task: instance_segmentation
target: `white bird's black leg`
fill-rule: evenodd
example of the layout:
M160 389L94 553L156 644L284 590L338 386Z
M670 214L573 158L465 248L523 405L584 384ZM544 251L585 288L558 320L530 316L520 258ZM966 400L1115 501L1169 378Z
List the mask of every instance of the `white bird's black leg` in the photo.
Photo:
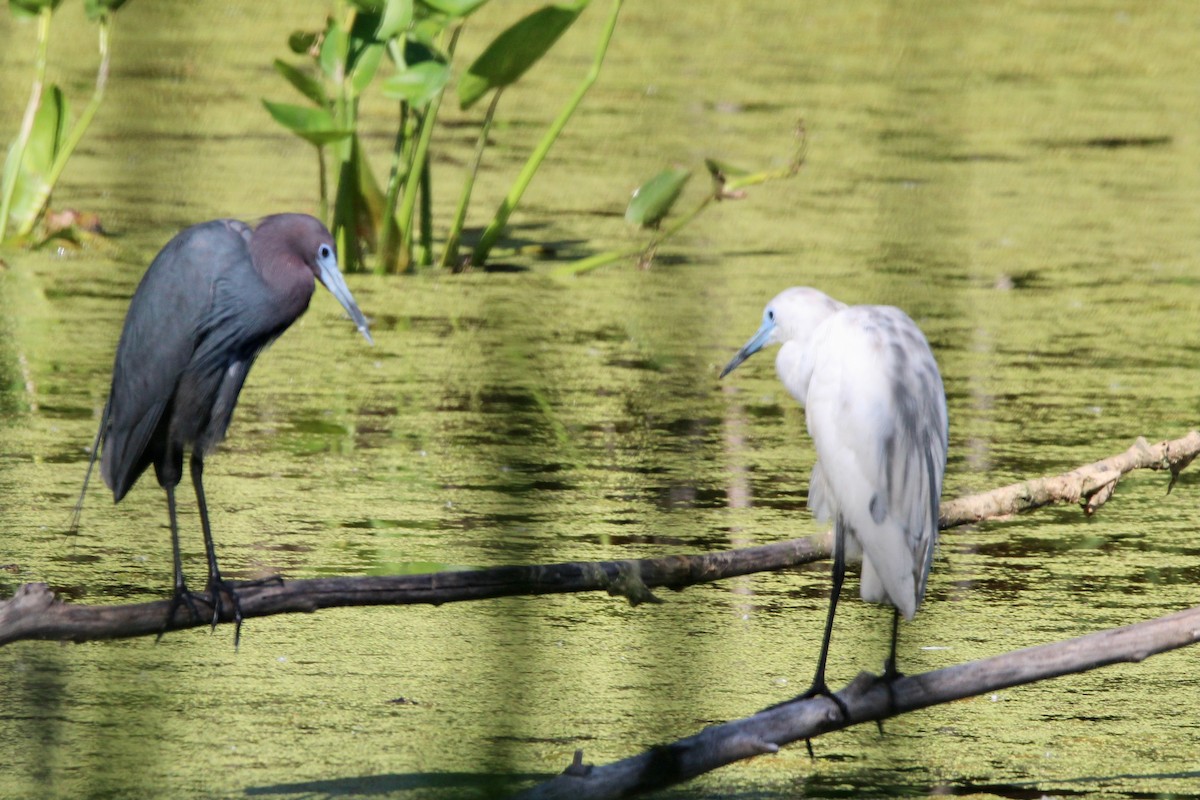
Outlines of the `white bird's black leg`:
M895 698L892 683L903 676L903 673L899 672L896 666L896 656L898 633L898 623L900 614L898 609L893 608L893 619L890 654L885 662L883 674L881 678L888 691L889 701L888 705L889 713L895 710ZM880 734L884 734L883 722L880 718L876 723Z
M222 594L227 594L231 602L235 627L235 650L239 645L242 616L239 598L232 585L221 577L215 554L215 549L208 517L206 501L202 483L203 459L199 453L193 452L190 462L191 473L200 516L209 570L208 584L207 589L210 595L213 609L212 627L215 628L222 615Z

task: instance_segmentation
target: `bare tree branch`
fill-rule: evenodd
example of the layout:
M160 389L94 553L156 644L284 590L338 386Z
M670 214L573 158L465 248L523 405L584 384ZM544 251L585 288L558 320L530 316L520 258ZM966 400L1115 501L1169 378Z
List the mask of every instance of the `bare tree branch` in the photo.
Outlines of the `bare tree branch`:
M597 768L583 764L581 751L564 773L517 795L520 800L600 800L629 797L679 783L736 761L778 751L781 746L853 725L1015 686L1086 671L1120 662L1138 662L1156 654L1200 642L1200 606L1164 617L916 675L903 677L888 684L864 672L837 694L849 710L849 718L844 720L834 703L825 697L793 701L744 718L706 728L697 734Z
M658 587L677 589L745 574L782 569L830 557L830 539L825 535L715 553L632 560L503 567L408 576L354 577L235 584L244 618L348 606L434 604L510 596L604 590L635 603L657 601L650 589ZM1150 446L1141 438L1126 452L1062 475L1025 482L942 504L942 529L1023 511L1052 503L1083 502L1097 507L1123 475L1135 469L1169 469L1174 479L1200 452L1200 433L1193 431L1183 438ZM153 635L162 632L170 601L112 606L73 605L59 601L44 583L21 585L12 599L0 603L0 645L23 639L79 641ZM187 609L180 606L166 629L171 630L205 625L206 621L193 619ZM212 610L202 602L198 603L203 618Z
M1172 477L1167 492L1173 487L1180 473L1200 452L1200 432L1193 430L1182 438L1150 445L1142 436L1125 452L1061 475L1017 483L981 494L958 499L942 505L940 524L942 529L989 519L1004 517L1050 504L1079 503L1089 516L1111 497L1117 482L1126 474L1137 469L1170 470Z

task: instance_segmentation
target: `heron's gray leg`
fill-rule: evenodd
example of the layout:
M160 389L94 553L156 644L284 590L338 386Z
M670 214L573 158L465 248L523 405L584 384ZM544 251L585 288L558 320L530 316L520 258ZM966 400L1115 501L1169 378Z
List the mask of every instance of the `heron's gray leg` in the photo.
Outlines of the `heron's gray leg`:
M215 553L215 548L211 532L202 481L203 465L203 457L198 451L193 451L190 461L190 468L201 521L209 570L208 589L212 597L213 613L212 625L214 629L222 614L222 593L228 595L232 606L235 629L235 650L239 644L242 615L239 598L232 585L221 577Z
M183 573L174 493L175 485L169 482L163 486L166 492L173 553L174 587L172 601L162 628L155 640L160 640L173 621L176 610L182 605L187 605L193 619L199 621L201 618L193 600L191 592L187 589Z

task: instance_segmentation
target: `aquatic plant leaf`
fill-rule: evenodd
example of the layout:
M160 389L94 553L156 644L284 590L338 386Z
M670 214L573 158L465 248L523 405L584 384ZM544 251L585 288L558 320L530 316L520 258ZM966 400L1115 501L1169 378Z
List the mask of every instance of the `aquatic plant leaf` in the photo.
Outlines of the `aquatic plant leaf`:
M382 91L385 97L406 102L417 109L426 106L448 82L450 74L448 66L437 61L427 60L416 64L394 74L383 82Z
M413 0L386 0L383 10L383 15L376 33L377 38L382 41L387 41L409 27L412 22L414 13Z
M358 54L354 61L350 76L350 81L354 92L358 94L365 90L375 75L385 50L385 46L381 44L371 44L363 48Z
M318 62L326 76L335 81L340 79L339 72L344 69L344 64L349 44L347 32L335 21L330 18L320 49L318 57Z
M10 0L10 8L15 16L35 16L43 10L48 8L52 11L56 9L62 0Z
M635 191L626 211L625 218L628 223L643 226L654 226L668 213L692 174L690 170L679 168L670 168L659 173L646 182Z
M719 161L712 159L705 159L705 164L711 176L715 179L722 179L730 177L738 177L750 174L749 170L724 162Z
M489 0L420 0L422 5L434 11L456 18L467 17Z
M570 4L546 6L521 19L500 34L471 65L459 82L458 92L461 109L468 108L492 89L506 87L515 82L545 54L578 17L590 0L581 0Z
M20 227L26 222L38 218L53 189L50 179L56 157L66 142L70 128L70 115L66 97L58 86L51 84L43 94L33 122L20 165L15 174L15 184L9 210L9 219ZM11 167L15 151L10 149L6 173Z
M115 12L123 6L127 0L84 0L84 6L87 18L90 20L95 21L108 12Z
M309 55L314 47L321 39L321 35L319 32L298 30L292 32L288 38L288 46L291 51L298 55Z
M352 131L336 128L332 114L326 108L313 108L283 103L276 103L263 99L263 105L276 121L296 134L315 145L321 145L342 140L351 135Z
M275 68L292 86L319 106L325 107L328 99L323 86L320 81L297 68L279 59L275 59L274 64Z

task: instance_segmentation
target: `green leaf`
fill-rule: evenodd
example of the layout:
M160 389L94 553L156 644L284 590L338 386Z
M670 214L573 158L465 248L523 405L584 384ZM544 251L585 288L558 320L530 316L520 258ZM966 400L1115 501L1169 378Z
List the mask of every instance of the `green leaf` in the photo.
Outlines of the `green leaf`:
M458 93L461 108L466 109L492 89L509 86L517 80L546 53L586 7L588 0L581 0L571 4L546 6L525 17L501 33L474 62L459 82Z
M719 161L712 159L705 159L705 164L711 176L715 179L722 179L732 177L740 177L750 174L749 170L724 162Z
M434 11L451 17L460 18L468 16L489 0L420 0L421 4Z
M291 33L288 38L288 46L291 51L298 55L309 55L314 47L321 39L321 34L318 32L297 30Z
M323 86L320 81L297 68L277 58L274 62L275 69L295 88L302 94L318 105L324 107L327 102L327 97Z
M359 94L366 89L375 75L386 49L383 44L372 44L365 47L357 56L351 69L350 80L352 88L355 94Z
M9 219L19 228L27 221L34 219L40 214L53 188L49 179L57 154L63 147L69 134L70 116L66 99L60 88L51 84L43 94L32 125L19 168L15 173L15 186L9 210ZM11 169L15 153L15 143L10 150L5 170Z
M381 21L376 33L377 38L382 41L387 41L399 33L407 29L412 22L414 14L413 0L386 0Z
M263 105L277 122L314 145L321 145L341 140L351 135L352 131L336 129L331 112L324 108L313 108L282 103L276 103L263 99Z
M43 10L48 8L52 11L56 9L62 0L10 0L10 7L15 15L24 16L35 16Z
M115 12L123 6L127 0L84 0L84 6L87 18L93 21L110 12Z
M385 97L406 102L417 109L427 105L448 82L450 74L448 66L439 62L430 60L421 62L392 75L383 83L382 90Z
M334 80L338 79L338 72L344 70L344 67L349 45L348 35L335 20L330 19L319 53L318 62L326 76Z
M628 223L648 227L656 225L670 210L692 174L689 169L673 168L661 172L636 189L626 211L625 218Z
M58 86L52 84L44 94L35 116L30 136L25 148L23 170L43 175L50 172L57 154L66 140L69 129L69 112L66 98Z

